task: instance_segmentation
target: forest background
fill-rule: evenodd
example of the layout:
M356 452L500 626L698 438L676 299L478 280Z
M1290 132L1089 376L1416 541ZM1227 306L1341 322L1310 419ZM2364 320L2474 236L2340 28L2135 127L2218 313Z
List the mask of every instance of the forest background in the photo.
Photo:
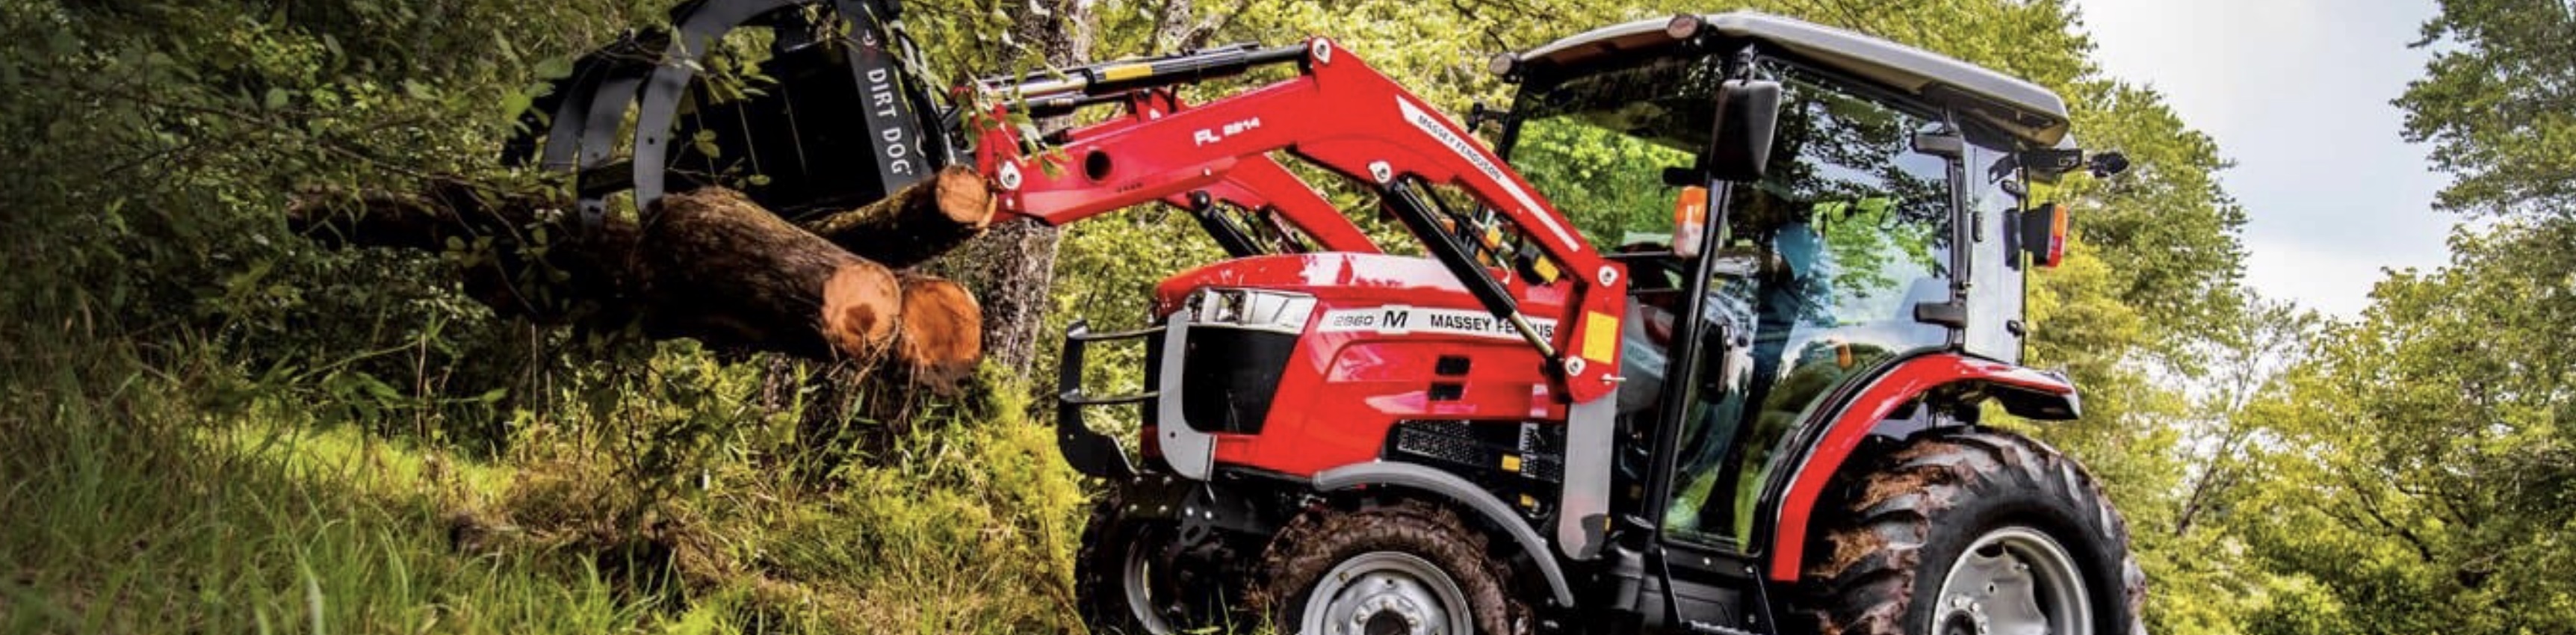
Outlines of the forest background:
M903 403L901 420L862 416L810 365L499 319L456 289L452 268L490 255L471 243L417 256L324 248L288 230L281 212L294 192L412 182L421 174L487 173L518 115L574 55L664 16L667 0L264 0L15 1L0 4L0 133L12 158L0 179L0 628L22 631L199 632L1069 632L1071 561L1088 493L1056 456L1034 379L1051 377L1048 337L1003 345L969 397ZM2427 214L2457 214L2449 266L2388 273L2359 317L2332 320L2246 290L2238 231L2248 215L2218 184L2227 155L2148 90L2098 69L2077 6L2057 0L1766 0L1745 5L1880 35L2025 77L2068 96L2087 146L2125 150L2137 167L2117 180L2071 182L2080 236L2067 264L2037 277L2034 364L2068 370L2087 391L2084 421L2028 428L2096 471L2125 515L2152 587L2148 621L2154 633L2576 633L2576 626L2576 102L2576 7L2537 0L2446 0L2423 33L2434 59L2397 103L2451 185ZM1594 26L1713 7L1651 0L961 0L906 3L935 72L950 78L1230 42L1331 35L1452 113L1504 95L1484 59ZM1048 335L1074 318L1132 323L1153 280L1218 255L1183 215L1143 208L1062 231L1012 230L987 249L1052 276L971 282L1042 300L1030 314L993 316Z

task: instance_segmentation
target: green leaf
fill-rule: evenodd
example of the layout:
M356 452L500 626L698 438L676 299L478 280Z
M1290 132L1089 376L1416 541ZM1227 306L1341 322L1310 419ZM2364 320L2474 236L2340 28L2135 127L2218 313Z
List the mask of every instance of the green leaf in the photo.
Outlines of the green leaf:
M544 80L558 80L570 75L574 66L573 58L562 56L554 56L539 62L534 70L538 78Z
M513 91L504 96L498 110L499 117L502 121L515 123L532 105L532 96L522 91Z
M718 143L718 138L715 132L711 130L701 130L694 133L692 141L694 149L710 158L716 158L721 156L721 147Z

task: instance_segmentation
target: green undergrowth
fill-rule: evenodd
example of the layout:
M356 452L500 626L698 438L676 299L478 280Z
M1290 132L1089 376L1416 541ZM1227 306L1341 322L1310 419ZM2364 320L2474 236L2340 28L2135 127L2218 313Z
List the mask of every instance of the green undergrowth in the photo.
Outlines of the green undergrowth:
M1086 494L1054 452L1051 431L1022 415L1028 404L1007 398L926 408L905 426L853 421L876 439L865 452L827 461L797 435L798 412L758 405L753 370L686 351L654 355L648 382L687 382L682 387L603 383L622 390L604 409L569 406L506 415L514 438L505 448L462 448L308 406L293 387L264 386L218 364L147 363L132 355L18 346L0 354L0 569L0 627L9 632L603 633L666 632L1026 633L1079 631L1071 609L1071 562ZM644 442L677 445L647 458Z
M461 490L502 477L497 467L450 468L450 476L427 474L432 456L347 434L313 433L308 421L211 418L193 411L180 391L147 372L111 378L73 370L35 371L16 365L0 430L0 473L7 484L0 502L0 622L11 632L605 632L636 624L654 609L650 602L622 595L596 568L531 552L455 553L442 517Z

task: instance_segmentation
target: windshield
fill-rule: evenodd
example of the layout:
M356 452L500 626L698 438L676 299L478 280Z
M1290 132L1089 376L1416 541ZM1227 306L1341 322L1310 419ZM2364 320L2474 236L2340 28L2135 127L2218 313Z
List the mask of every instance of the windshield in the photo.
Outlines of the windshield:
M1505 155L1522 175L1575 223L1594 244L1616 247L1642 241L1664 243L1679 186L1666 182L1665 168L1693 169L1713 127L1712 98L1722 73L1715 56L1668 58L1572 78L1526 90L1513 108L1513 129Z

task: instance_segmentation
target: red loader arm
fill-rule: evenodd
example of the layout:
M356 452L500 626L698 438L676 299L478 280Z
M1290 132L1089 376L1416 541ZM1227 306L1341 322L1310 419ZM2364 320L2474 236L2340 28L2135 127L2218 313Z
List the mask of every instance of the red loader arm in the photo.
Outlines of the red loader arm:
M1205 193L1210 200L1225 202L1246 210L1264 213L1313 239L1323 251L1381 253L1375 244L1354 224L1298 177L1266 155L1243 157L1217 184L1194 191ZM1178 111L1183 107L1173 94L1162 89L1134 92L1128 104L1129 116L1123 123L1142 124ZM1165 202L1185 210L1196 207L1189 192L1164 198ZM1089 138L1101 125L1074 132L1075 138Z
M1235 73L1258 64L1298 62L1301 76L1167 114L1141 101L1128 117L1072 131L1056 153L1028 156L1019 130L999 125L983 131L977 145L979 167L1001 185L1001 211L1056 226L1140 203L1184 199L1194 192L1270 202L1331 249L1366 241L1351 222L1321 203L1312 191L1269 158L1281 150L1323 168L1377 187L1387 205L1495 316L1512 324L1551 362L1555 394L1566 403L1592 402L1615 391L1619 324L1626 283L1623 268L1602 258L1547 201L1464 129L1326 38L1315 38L1302 47L1258 50L1243 48L1100 66L1027 79L995 91L1028 100L1110 96ZM1515 224L1543 252L1536 280L1485 267L1445 233L1430 185L1453 185ZM1558 271L1572 288L1552 334L1533 328L1517 304L1530 284L1554 284Z

